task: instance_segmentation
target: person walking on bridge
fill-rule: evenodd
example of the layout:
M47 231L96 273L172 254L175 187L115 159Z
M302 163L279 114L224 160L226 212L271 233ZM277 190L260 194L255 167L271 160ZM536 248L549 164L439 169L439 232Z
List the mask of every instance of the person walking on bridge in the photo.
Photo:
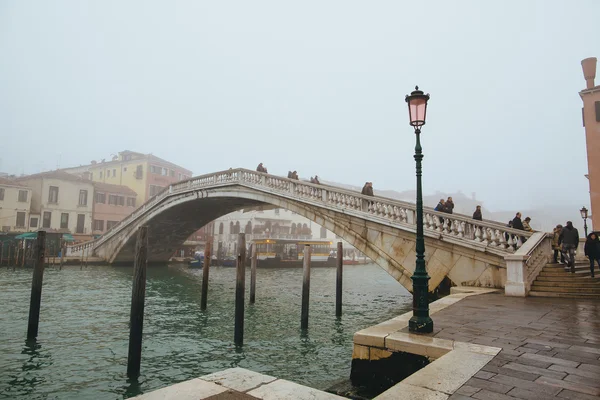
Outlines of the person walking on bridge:
M561 248L559 242L560 235L562 231L563 227L559 223L553 230L552 246L554 253L554 263L558 265L558 255L560 252L561 258L561 264L564 264L565 262L564 254L561 252Z
M261 164L260 162L256 169L257 172L268 173L267 170L267 168L263 166L263 165L262 161Z
M590 266L591 277L593 278L595 277L594 272L594 263L597 261L600 269L600 240L597 236L595 232L593 232L588 235L585 245L584 249L585 255L589 258Z
M530 225L531 218L530 217L526 217L523 223L523 229L526 231L530 232L534 232Z
M565 228L564 227L559 237L559 243L562 244L562 251L568 256L567 261L567 266L570 267L571 273L575 273L575 266L574 268L575 260L575 252L578 246L579 242L579 234L577 229L573 225L571 221L568 221Z
M317 175L316 174L313 180L313 183L318 184L320 184L320 182Z
M448 197L444 205L444 212L451 214L453 213L454 205L452 197Z
M472 219L482 221L482 214L481 207L479 204L476 208L475 213L474 211Z

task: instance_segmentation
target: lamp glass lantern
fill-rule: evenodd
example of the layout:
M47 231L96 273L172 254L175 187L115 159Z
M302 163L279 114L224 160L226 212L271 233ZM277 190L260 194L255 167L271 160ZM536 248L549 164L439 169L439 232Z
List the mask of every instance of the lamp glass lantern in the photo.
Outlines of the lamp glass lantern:
M406 101L408 105L409 113L409 122L416 130L425 125L426 119L427 104L430 97L429 94L425 94L416 86L414 91L409 95L406 96Z
M587 219L588 217L588 211L586 207L582 207L582 209L580 211L582 219Z

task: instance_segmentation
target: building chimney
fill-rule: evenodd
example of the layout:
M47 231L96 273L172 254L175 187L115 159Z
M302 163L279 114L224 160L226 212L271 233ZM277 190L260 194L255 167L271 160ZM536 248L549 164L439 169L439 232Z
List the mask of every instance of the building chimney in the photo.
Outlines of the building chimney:
M584 78L586 81L586 88L589 89L595 86L594 80L596 75L596 71L597 57L591 57L583 60L581 62L583 70Z

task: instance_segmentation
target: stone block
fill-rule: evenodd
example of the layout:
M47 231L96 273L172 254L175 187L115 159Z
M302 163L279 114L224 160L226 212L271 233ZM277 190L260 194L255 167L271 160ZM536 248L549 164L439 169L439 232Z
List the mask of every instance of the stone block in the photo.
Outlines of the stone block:
M262 386L247 393L249 394L263 400L343 400L344 398L336 395L320 391L316 389L304 386L283 379L279 379L275 381Z
M385 342L385 347L389 350L406 352L423 356L434 359L440 358L453 349L452 341L444 339L440 339L429 336L423 336L414 334L410 334L399 332L395 332L386 337Z
M484 354L461 350L453 350L404 380L403 382L408 384L442 392L448 394L452 394L468 381L484 366L493 358L493 356Z
M227 388L219 385L196 378L147 393L135 397L134 399L145 400L166 400L170 399L187 400L197 400L220 394L227 391Z
M369 360L370 358L370 347L356 344L354 344L353 349L352 359Z
M377 396L372 400L446 400L450 397L447 394L433 390L412 385L401 382Z
M375 361L386 358L391 357L392 353L393 352L386 350L373 347L369 349L369 358L371 361Z
M277 378L238 367L239 368L231 368L211 374L200 377L202 380L215 383L224 387L238 391L245 392L255 388L263 384L271 382L277 379Z
M383 327L373 326L360 331L355 333L353 339L354 344L358 344L366 346L385 348L385 337L389 335L392 331L387 327Z

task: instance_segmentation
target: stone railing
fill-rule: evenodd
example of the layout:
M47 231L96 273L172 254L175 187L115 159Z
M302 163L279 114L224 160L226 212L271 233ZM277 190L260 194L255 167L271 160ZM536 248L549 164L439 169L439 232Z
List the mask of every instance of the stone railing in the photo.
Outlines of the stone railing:
M513 296L527 296L533 282L550 259L552 250L551 241L551 235L541 232L536 232L513 254L505 256L505 260L507 265L507 280L505 286L505 294Z
M416 204L377 196L365 196L353 191L326 185L314 184L244 169L231 169L229 170L198 176L169 186L141 206L98 239L84 244L96 248L126 227L130 223L149 211L157 204L167 197L190 191L236 185L241 185L313 205L338 210L367 219L392 225L409 230L416 230ZM512 254L522 246L522 238L530 237L531 233L508 228L503 224L490 221L477 221L465 215L441 213L425 206L424 211L424 227L426 235L450 240L458 244L475 245L483 250L500 255Z

